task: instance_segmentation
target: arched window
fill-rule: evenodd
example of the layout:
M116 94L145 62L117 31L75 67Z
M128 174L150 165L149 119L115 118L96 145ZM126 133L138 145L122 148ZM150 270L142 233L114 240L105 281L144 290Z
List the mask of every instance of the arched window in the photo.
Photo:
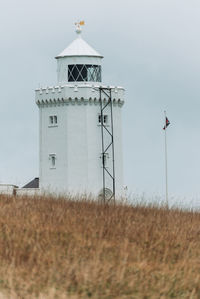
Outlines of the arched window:
M92 82L101 82L101 66L97 65L93 65L85 64L87 65L81 64L76 64L74 65L68 65L68 82L77 82L81 81Z

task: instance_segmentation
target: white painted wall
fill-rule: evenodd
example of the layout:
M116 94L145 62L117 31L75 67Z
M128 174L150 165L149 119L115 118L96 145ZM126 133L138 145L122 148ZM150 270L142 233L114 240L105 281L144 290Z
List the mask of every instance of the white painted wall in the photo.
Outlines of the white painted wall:
M31 196L42 195L41 190L38 188L17 188L19 187L11 184L0 184L0 194L14 196L12 195L22 196L26 195Z
M41 192L39 188L17 188L16 191L16 195L19 196L35 196L39 195L37 196L41 195Z
M96 196L102 188L102 172L101 151L101 127L98 123L98 114L100 113L99 92L98 90L99 84L92 85L87 83L76 84L67 84L62 86L45 88L36 90L36 102L39 108L40 118L40 187L43 192L70 193L94 193ZM121 195L123 187L122 143L121 126L121 108L124 102L124 89L120 87L112 87L113 112L114 124L115 158L116 180L117 194ZM49 115L57 115L58 121L57 126L49 126ZM53 170L50 166L49 154L56 154L56 166ZM112 162L110 158L108 165Z
M14 190L17 190L18 187L14 185L10 184L0 184L0 194L9 195L14 195Z

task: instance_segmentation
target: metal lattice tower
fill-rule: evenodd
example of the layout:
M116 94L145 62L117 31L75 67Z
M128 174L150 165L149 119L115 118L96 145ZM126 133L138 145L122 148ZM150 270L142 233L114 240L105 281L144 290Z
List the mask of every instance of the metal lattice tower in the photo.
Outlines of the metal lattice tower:
M115 167L114 144L114 138L113 131L114 133L113 122L113 117L112 96L112 92L111 88L107 88L99 87L100 97L100 113L101 127L102 151L101 155L102 161L103 188L102 192L103 202L106 203L113 201L115 204ZM109 168L107 165L107 161L108 157L111 162L109 164ZM105 117L108 119L105 121Z

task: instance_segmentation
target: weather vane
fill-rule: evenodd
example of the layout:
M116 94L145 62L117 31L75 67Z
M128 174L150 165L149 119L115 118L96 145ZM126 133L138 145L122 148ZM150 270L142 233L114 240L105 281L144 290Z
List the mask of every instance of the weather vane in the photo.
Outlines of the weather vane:
M75 23L76 27L76 31L79 35L82 31L81 25L82 26L86 25L85 24L85 22L83 21L79 21L81 22L77 22Z

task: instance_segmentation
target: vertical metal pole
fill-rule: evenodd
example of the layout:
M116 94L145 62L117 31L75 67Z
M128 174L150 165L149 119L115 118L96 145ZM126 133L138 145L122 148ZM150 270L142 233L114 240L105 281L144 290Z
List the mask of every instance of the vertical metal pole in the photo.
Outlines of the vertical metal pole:
M103 112L102 97L102 90L100 86L100 100L101 116L101 127L102 143L102 162L103 168L102 166L103 176L103 199L105 205L105 169L104 171L105 164L104 149L104 141L103 126Z
M111 124L112 140L112 159L113 157L112 161L113 165L112 164L113 168L113 193L114 205L115 203L115 159L114 144L114 137L113 122L113 117L112 102L112 91L110 88L110 101L111 117Z
M166 192L166 205L168 208L168 165L167 161L168 163L167 158L167 134L166 119L166 111L164 111L165 123L165 176Z

